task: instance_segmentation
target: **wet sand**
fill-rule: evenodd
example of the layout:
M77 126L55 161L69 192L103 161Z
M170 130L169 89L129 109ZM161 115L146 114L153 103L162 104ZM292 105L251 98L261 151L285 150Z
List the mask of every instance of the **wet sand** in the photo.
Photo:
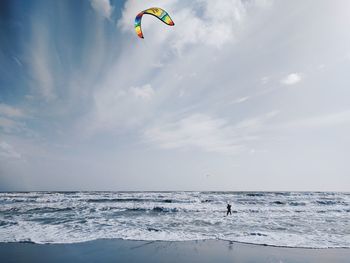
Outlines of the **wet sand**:
M0 243L0 262L6 263L15 262L62 262L67 263L72 262L141 262L145 263L164 262L199 262L203 263L208 262L241 262L278 263L350 263L350 249L313 249L291 248L274 247L215 240L197 241L183 241L179 242L163 241L156 241L152 242L142 241L133 241L114 239L112 240L98 240L80 243L70 244L43 244L21 243Z

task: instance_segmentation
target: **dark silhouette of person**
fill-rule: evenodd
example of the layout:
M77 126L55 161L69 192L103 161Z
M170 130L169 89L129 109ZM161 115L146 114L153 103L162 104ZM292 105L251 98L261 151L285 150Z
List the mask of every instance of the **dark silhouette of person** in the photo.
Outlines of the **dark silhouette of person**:
M227 217L229 213L231 215L232 215L231 210L231 205L229 204L227 204Z

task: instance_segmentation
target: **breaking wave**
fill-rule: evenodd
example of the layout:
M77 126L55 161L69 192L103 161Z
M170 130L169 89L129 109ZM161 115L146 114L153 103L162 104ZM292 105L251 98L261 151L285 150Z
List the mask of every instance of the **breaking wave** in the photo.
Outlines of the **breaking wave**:
M17 192L15 193L0 193L0 242L68 243L72 243L105 238L116 238L136 240L167 240L172 241L218 239L257 244L293 247L323 248L330 247L350 247L350 193L295 192L108 192ZM232 205L232 215L226 218L226 205L229 201Z

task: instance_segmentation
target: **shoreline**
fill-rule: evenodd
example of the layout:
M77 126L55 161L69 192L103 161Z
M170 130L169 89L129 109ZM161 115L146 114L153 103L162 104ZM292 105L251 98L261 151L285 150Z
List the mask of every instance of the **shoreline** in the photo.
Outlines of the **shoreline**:
M312 190L284 190L280 191L276 190L223 190L220 191L216 190L153 190L96 190L51 190L53 191L47 190L29 190L25 191L17 190L10 191L0 190L0 193L83 193L87 192L106 193L135 193L139 192L152 193L165 193L182 192L189 193L187 192L214 193L341 193L350 195L350 191L338 191L334 190L334 191L330 190L326 191Z
M90 242L101 241L124 241L147 242L165 242L163 243L172 242L176 243L179 242L198 242L205 241L209 242L213 241L234 243L238 245L246 245L268 247L276 248L293 249L317 250L326 250L341 249L350 250L350 247L313 247L291 246L281 245L281 246L269 244L263 244L248 242L232 240L220 239L211 239L185 240L150 240L134 239L112 238L99 238L97 239L93 239L84 241L70 242L64 243L66 242L46 243L39 243L29 240L4 242L0 241L0 246L3 244L22 244L45 245L66 245L81 244Z
M113 239L100 239L81 243L57 244L39 244L27 242L20 242L0 243L0 262L109 262L221 262L232 262L293 263L301 262L320 263L325 262L340 263L345 263L349 262L350 254L350 248L302 248L280 247L265 245L243 243L234 241L214 240L182 241L144 241Z

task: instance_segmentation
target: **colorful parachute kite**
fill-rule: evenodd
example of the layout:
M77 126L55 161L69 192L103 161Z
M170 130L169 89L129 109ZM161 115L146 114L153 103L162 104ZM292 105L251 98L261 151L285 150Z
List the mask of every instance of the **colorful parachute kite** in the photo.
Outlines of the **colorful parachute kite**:
M162 21L166 24L170 26L174 26L174 23L166 11L160 8L154 7L143 11L138 14L135 19L135 30L137 34L140 38L144 38L143 35L141 28L141 20L143 15L146 14L152 15L156 17Z

